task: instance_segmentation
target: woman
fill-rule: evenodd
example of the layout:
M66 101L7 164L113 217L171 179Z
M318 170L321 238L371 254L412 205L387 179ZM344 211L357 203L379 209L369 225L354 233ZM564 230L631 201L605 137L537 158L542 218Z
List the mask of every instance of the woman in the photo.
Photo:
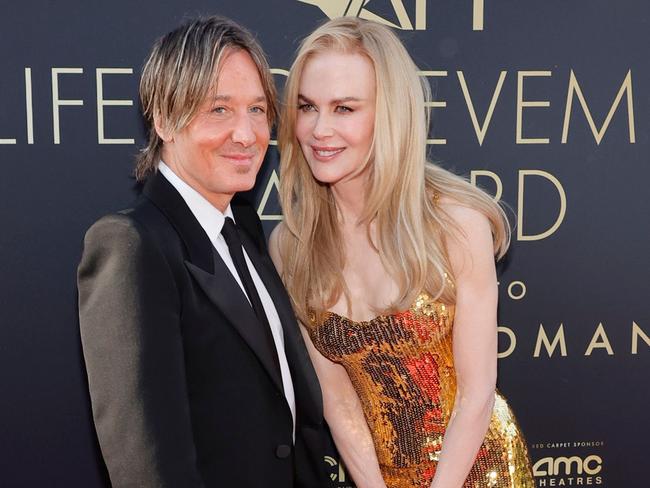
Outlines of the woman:
M353 18L329 20L303 41L287 82L285 109L280 126L281 178L280 191L285 220L272 234L270 248L303 325L308 347L323 389L325 414L340 453L357 487L534 487L525 441L505 400L495 390L497 354L496 312L497 290L494 256L502 257L509 243L508 223L498 204L464 180L426 161L427 116L425 106L429 91L418 77L416 67L395 35L385 26Z

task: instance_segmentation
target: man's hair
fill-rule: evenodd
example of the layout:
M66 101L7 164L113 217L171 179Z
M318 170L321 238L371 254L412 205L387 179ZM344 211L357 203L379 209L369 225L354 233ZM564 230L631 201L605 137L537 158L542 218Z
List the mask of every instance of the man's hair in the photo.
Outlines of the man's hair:
M149 128L149 141L136 158L135 178L140 181L155 170L160 159L163 142L155 130L154 119L158 120L167 130L174 132L181 130L189 124L213 87L216 80L216 71L225 52L231 49L242 49L250 55L258 70L268 106L267 115L270 127L276 118L276 90L264 52L251 33L233 21L219 16L197 18L185 23L156 41L144 66L140 83L140 95L143 115Z

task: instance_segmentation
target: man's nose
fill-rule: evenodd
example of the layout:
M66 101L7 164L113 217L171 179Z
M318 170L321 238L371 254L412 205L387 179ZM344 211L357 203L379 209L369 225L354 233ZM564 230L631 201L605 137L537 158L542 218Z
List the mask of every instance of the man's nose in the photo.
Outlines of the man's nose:
M251 117L249 113L237 115L233 122L234 124L232 131L231 138L234 143L238 143L245 147L252 145L255 141L256 137Z

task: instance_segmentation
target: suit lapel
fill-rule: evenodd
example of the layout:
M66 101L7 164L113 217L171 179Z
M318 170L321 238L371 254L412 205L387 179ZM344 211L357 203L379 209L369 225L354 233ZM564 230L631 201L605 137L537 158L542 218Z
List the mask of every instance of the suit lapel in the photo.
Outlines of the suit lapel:
M189 261L185 261L185 265L196 281L214 305L218 307L252 350L259 360L275 385L279 390L283 391L281 376L275 364L267 343L260 330L261 326L250 304L236 281L219 255L215 251L214 268L215 273L211 274L196 266Z
M148 178L143 190L143 195L149 199L167 218L182 240L189 255L190 261L195 265L210 273L213 273L213 247L206 233L194 216L182 197L166 178L161 173L157 172Z
M247 253L264 284L272 299L281 322L284 334L285 350L292 375L295 391L301 396L296 400L300 411L315 413L315 419L322 417L322 401L320 388L302 336L299 330L290 300L270 258L264 248L261 251L259 246L246 231L247 226L243 225L242 242ZM233 211L239 225L241 219L233 206Z
M207 235L181 196L163 175L157 172L147 180L142 193L165 215L182 239L190 259L185 260L185 266L212 303L223 313L227 320L237 331L256 356L278 389L283 391L280 373L275 366L270 351L260 331L261 326L250 304L230 271L213 247Z

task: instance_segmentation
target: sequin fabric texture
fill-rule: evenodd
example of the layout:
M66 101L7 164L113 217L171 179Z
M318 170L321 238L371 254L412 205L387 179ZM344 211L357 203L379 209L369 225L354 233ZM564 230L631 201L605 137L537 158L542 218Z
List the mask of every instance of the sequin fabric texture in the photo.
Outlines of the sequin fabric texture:
M344 366L359 396L371 432L383 476L388 488L428 488L434 476L445 430L451 416L456 390L456 377L452 354L452 329L455 308L435 301L422 292L409 310L389 315L381 315L369 321L357 322L331 312L311 313L310 336L316 348L327 358ZM488 431L463 488L533 488L534 484L530 462L524 438L506 400L496 391L495 406Z

